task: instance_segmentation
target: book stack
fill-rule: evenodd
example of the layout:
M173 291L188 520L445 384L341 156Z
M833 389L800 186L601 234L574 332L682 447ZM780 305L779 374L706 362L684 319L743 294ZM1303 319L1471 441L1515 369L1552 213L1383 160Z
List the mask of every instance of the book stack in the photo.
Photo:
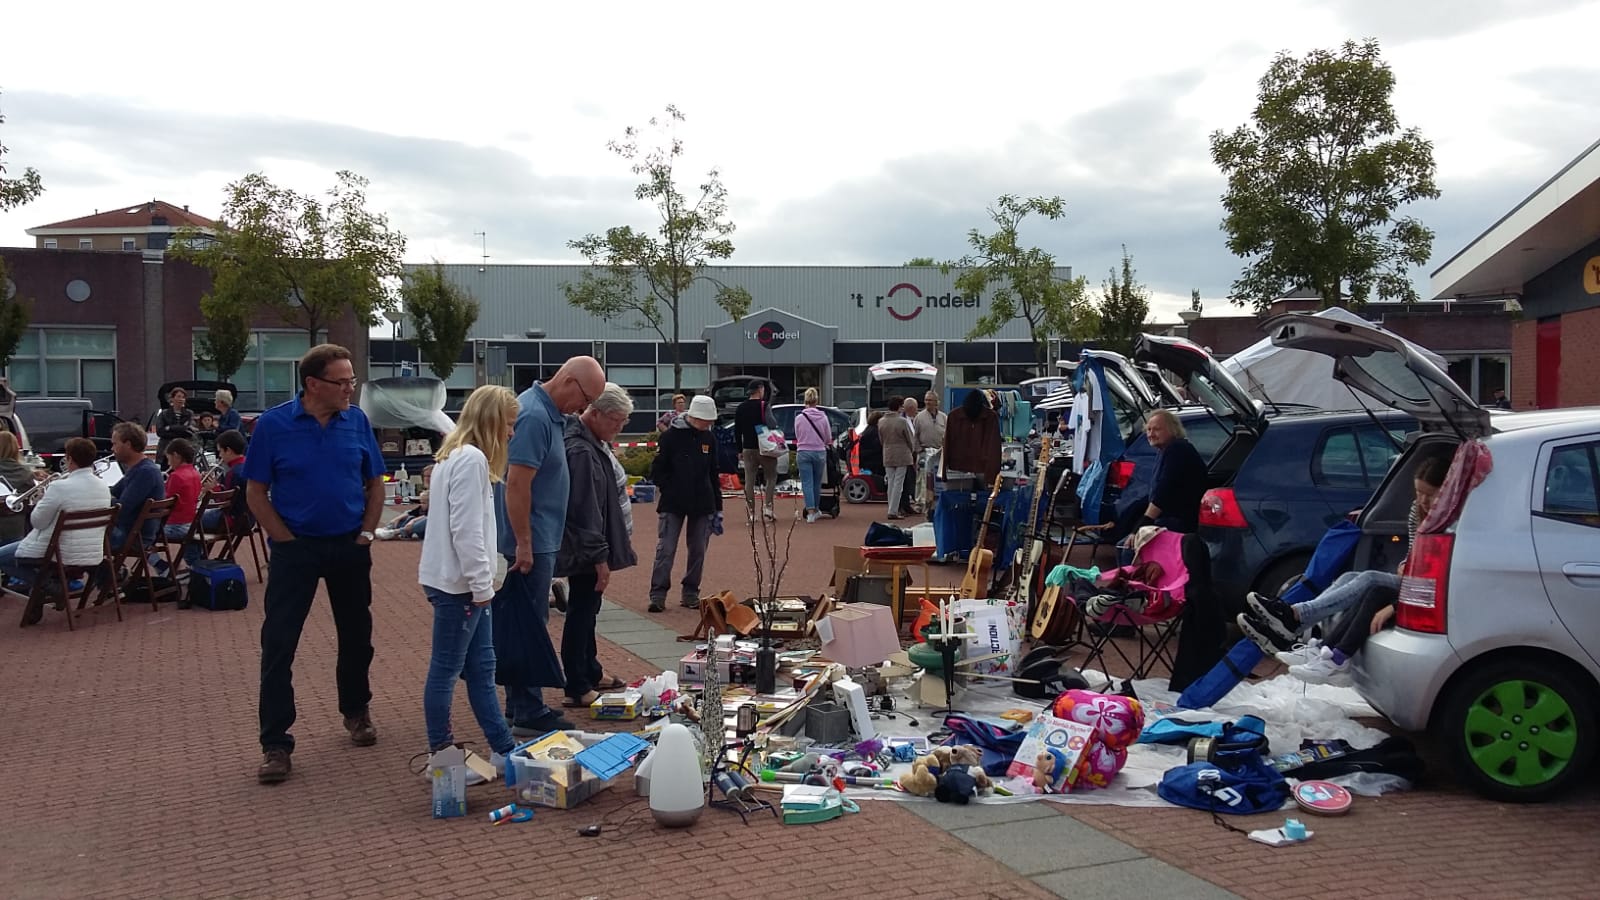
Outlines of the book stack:
M842 797L838 791L827 786L790 784L784 787L781 805L783 823L788 824L813 824L841 817L844 813Z

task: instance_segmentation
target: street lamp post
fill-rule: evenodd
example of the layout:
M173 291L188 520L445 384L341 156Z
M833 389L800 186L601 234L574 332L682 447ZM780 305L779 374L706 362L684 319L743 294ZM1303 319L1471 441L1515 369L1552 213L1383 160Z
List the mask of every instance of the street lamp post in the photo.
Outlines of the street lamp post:
M384 310L384 316L392 324L391 355L391 376L397 374L398 362L398 336L400 323L403 319L403 313L394 309Z

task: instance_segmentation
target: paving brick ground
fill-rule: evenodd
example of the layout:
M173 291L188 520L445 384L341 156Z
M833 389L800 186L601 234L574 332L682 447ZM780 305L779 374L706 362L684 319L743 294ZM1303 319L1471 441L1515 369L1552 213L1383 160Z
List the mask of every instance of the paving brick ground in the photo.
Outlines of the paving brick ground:
M628 791L614 790L575 812L540 810L532 823L490 828L481 817L506 798L500 788L475 788L470 818L438 822L427 817L427 788L406 773L408 758L424 744L419 695L427 661L431 614L414 583L417 546L391 543L376 548L374 711L381 739L373 749L349 746L334 705L332 621L320 603L308 624L295 677L301 714L293 780L273 789L254 784L258 606L237 614L131 608L119 624L106 609L90 614L74 634L53 610L40 627L18 630L19 600L0 600L0 752L9 763L12 802L0 825L0 895L21 897L404 896L673 897L762 893L790 897L1047 897L1049 892L895 803L865 803L860 815L820 826L787 828L714 810L688 832L657 831ZM1215 828L1202 813L1081 806L1054 811L1098 828L1155 858L1246 896L1595 896L1594 837L1600 794L1592 786L1565 803L1526 808L1489 804L1446 785L1406 796L1361 802L1349 819L1316 822L1319 838L1304 847L1272 851ZM843 519L795 529L788 590L814 593L827 583L832 544L856 542L879 507L846 507ZM749 542L737 523L715 541L704 588L754 592ZM619 573L609 599L643 611L648 575L643 567ZM646 663L606 641L602 660L625 679L646 674ZM640 560L650 559L654 530L650 507L638 507ZM697 617L675 605L654 620L686 632ZM474 733L463 695L457 698L457 729L464 739ZM578 838L577 826L604 822L601 839ZM934 576L950 581L960 573L945 567Z

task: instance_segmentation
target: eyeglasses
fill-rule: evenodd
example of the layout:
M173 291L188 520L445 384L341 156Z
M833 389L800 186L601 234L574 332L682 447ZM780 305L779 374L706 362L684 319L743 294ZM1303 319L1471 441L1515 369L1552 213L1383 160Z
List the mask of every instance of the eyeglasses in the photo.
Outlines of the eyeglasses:
M594 401L594 398L589 396L585 390L580 380L574 377L573 382L585 400L586 405L592 405Z
M309 376L316 380L333 385L355 389L359 383L359 379L353 377L346 379L329 379L318 376Z

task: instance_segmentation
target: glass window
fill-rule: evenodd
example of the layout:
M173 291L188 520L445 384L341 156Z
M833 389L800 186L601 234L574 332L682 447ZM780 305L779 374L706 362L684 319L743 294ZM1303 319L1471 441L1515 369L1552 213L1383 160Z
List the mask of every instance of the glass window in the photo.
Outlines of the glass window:
M96 410L112 410L115 405L115 362L107 360L83 360L82 365L82 396L90 400Z
M55 397L77 397L79 392L79 361L75 359L67 360L51 360L46 361L45 368L47 395Z
M656 383L655 367L626 366L611 366L606 369L606 376L608 380L625 387L654 387ZM666 384L670 385L671 368L667 367L668 380Z
M1390 431L1368 424L1357 429L1357 438L1366 479L1366 486L1376 489L1400 452L1400 447L1404 445L1399 439L1391 439Z
M58 249L58 243L56 239L44 239L44 249Z
M39 355L40 337L38 330L29 330L22 336L14 356L35 357Z
M40 369L36 360L19 360L14 358L8 368L10 388L19 396L38 395L41 391Z
M108 331L83 331L51 330L46 332L45 341L46 354L50 356L74 356L113 357L115 353L115 333Z
M869 366L849 365L836 365L833 371L835 387L864 387L867 382Z
M710 385L710 366L701 364L684 364L682 368L681 385L684 390L705 391ZM670 388L673 382L673 368L670 364L656 366L656 379L655 384Z
M867 390L863 387L835 387L833 394L833 405L843 409L851 410L863 407L867 401Z
M136 249L136 241L132 238L122 238L122 249L125 251L131 251Z
M78 248L81 250L89 250L93 249L93 243L92 239L86 238L80 238L78 241Z
M261 345L263 358L292 359L297 361L310 347L306 333L263 332L258 335Z
M1351 428L1339 428L1326 433L1313 459L1313 478L1316 483L1325 487L1347 489L1364 489L1367 484L1355 433Z
M1562 446L1552 452L1545 482L1543 510L1547 515L1588 519L1584 524L1600 525L1600 498L1596 492L1595 445Z
M1025 366L1005 364L1000 366L998 371L999 383L1006 385L1015 385L1032 378L1040 377L1037 366Z
M261 378L260 393L262 399L263 409L285 402L292 398L298 389L294 373L297 366L297 362L262 362L259 369Z

